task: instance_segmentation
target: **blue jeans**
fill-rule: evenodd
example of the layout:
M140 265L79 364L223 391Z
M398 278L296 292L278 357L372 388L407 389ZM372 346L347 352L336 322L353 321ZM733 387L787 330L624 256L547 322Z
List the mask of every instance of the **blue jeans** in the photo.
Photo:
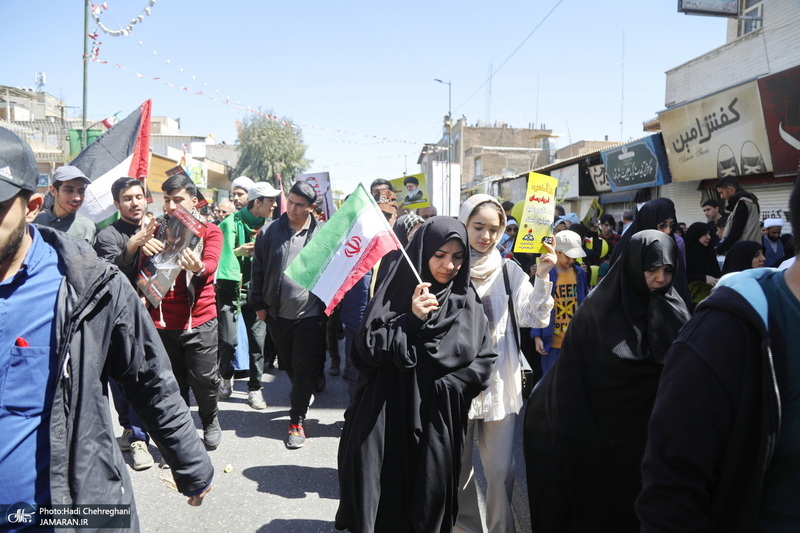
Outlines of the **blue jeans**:
M541 366L543 374L544 375L553 367L560 353L560 348L556 348L550 347L547 354L541 356Z
M118 415L118 421L121 426L126 429L131 429L132 433L129 437L129 442L142 441L149 442L149 438L141 422L130 405L127 401L118 383L114 379L109 379L113 402Z

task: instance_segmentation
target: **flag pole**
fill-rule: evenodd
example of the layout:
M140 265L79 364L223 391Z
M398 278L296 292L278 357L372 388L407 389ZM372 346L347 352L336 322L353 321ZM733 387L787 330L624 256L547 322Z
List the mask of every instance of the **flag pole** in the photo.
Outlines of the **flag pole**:
M364 187L363 183L359 183L358 187L362 188L372 202L374 206L381 214L381 218L384 222L386 228L394 235L394 231L388 223L383 213L378 206L373 196L367 192L365 187ZM414 265L407 254L402 244L399 248L403 256L407 262L415 276L420 284L424 283L421 278Z
M411 261L405 250L403 246L402 247L401 245L400 250L408 263L412 271L415 275L420 285L421 284L423 283L420 276L416 270L415 267ZM388 226L388 221L387 224Z

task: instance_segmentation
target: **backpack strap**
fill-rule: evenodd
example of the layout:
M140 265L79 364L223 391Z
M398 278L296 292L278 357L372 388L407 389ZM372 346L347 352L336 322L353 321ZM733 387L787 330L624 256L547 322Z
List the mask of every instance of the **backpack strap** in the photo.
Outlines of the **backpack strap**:
M519 327L518 329L513 303L513 296L510 285L510 282L507 270L507 260L502 267L505 289L507 296L509 316L511 321L518 353L518 356L523 370L532 370L526 358L522 354Z

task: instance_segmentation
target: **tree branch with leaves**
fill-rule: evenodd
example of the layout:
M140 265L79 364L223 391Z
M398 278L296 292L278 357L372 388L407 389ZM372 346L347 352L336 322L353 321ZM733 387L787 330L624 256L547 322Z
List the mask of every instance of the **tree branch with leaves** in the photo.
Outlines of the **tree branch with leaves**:
M304 144L301 129L286 119L276 120L270 119L265 112L262 116L254 114L244 119L238 134L239 161L233 176L246 175L255 181L267 181L276 185L276 175L284 176L284 182L291 184L291 180L286 178L302 173L310 166L311 161L305 158L306 145Z

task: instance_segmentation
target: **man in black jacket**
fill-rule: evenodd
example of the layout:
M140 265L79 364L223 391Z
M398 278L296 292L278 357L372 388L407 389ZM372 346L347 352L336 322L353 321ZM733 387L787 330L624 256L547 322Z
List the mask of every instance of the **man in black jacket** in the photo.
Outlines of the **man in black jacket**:
M99 260L89 245L45 227L38 229L30 224L43 203L36 191L38 171L31 147L11 132L0 127L0 324L0 436L0 508L7 508L0 518L0 528L12 515L16 522L41 523L48 515L40 511L58 504L82 511L105 503L129 509L129 513L92 527L138 531L138 526L131 484L108 419L107 378L116 379L171 468L178 490L189 497L189 505L200 505L211 486L213 469L172 375L168 359L151 320L127 280L117 268Z
M693 319L685 325L667 356L649 426L647 446L642 466L643 488L635 507L642 524L642 532L663 532L800 531L800 508L796 501L800 486L800 328L800 263L795 262L788 270L754 269L724 277L709 297L700 304ZM800 220L800 177L790 199L791 220Z
M722 201L727 203L726 208L730 213L723 233L721 242L715 248L717 255L725 255L736 242L749 240L760 243L762 237L760 224L761 220L760 209L757 197L740 186L736 178L728 176L720 179L716 182L715 187Z
M153 235L155 228L155 220L145 218L147 204L143 185L140 180L129 177L118 178L112 185L111 190L115 206L119 212L119 219L99 232L96 237L94 247L98 257L117 266L135 288L140 258L140 249ZM148 449L149 439L138 417L126 399L116 381L111 379L110 383L114 406L117 411L120 425L124 428L123 434L120 438L120 448L124 451L130 451L134 470L145 470L155 463Z
M135 287L139 265L142 246L152 237L156 226L155 219L145 217L147 208L144 186L140 180L129 177L118 178L111 187L115 207L119 210L119 219L99 232L97 235L94 247L99 257L107 260L118 267Z
M259 231L255 241L249 298L258 318L267 322L269 332L275 343L281 369L286 371L292 385L289 429L285 442L287 448L295 450L305 444L304 422L315 386L324 376L325 350L325 328L323 322L324 305L318 298L283 273L322 225L313 215L316 198L315 190L307 182L299 181L292 186L288 196L286 213Z

